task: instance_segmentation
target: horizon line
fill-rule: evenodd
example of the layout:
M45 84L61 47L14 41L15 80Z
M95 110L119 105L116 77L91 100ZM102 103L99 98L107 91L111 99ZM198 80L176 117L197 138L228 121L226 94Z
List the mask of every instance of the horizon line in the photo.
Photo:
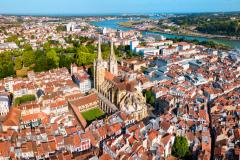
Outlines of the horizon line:
M143 16L150 15L155 14L153 15L160 14L188 14L211 13L240 13L240 11L195 11L191 12L146 12L124 13L0 13L1 16L34 16L39 17L43 16L54 17L84 17L101 16Z

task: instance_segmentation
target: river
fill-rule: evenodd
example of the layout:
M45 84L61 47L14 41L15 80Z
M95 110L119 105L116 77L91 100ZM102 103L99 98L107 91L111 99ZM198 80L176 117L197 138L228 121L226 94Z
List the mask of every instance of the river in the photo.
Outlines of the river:
M188 36L183 36L171 34L162 33L149 31L143 31L142 34L145 35L155 35L157 36L162 35L169 39L174 38L182 38L188 40L192 40L205 41L212 40L216 42L225 44L231 46L233 48L240 50L240 40L234 40L216 39L206 38L202 37ZM130 20L128 19L116 19L112 20L107 20L95 22L90 23L92 24L99 27L104 27L113 29L126 31L129 30L133 30L133 28L125 27L118 25L119 22L126 22Z

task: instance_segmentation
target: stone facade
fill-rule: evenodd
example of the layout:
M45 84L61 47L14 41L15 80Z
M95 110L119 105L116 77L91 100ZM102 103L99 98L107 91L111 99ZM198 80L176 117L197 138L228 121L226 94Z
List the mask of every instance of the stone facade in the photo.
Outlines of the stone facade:
M108 68L104 67L105 62L102 58L101 49L101 43L99 39L98 50L98 55L97 59L94 63L94 88L105 97L112 103L116 105L119 109L119 110L124 111L128 114L134 116L135 120L140 120L144 118L148 115L146 102L144 97L143 97L142 93L136 90L133 83L125 79L118 74L118 66L113 47L113 43L111 43L111 51L107 67Z
M114 52L113 42L111 42L111 52L109 58L109 64L108 62L109 66L109 72L116 76L118 75L118 66L116 58Z

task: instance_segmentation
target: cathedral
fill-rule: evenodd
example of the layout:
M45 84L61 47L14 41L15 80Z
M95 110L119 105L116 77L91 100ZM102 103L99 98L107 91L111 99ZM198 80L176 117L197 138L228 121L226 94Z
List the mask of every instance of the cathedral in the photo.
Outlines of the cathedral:
M99 38L98 47L98 51L97 58L94 62L94 88L112 103L116 105L117 106L119 110L123 111L128 114L133 116L136 120L141 120L146 117L148 116L147 106L146 101L141 92L140 92L135 88L135 84L127 79L126 77L121 77L123 76L119 75L118 66L117 60L114 51L113 42L111 42L111 52L108 61L104 61L102 58L101 47L101 42Z

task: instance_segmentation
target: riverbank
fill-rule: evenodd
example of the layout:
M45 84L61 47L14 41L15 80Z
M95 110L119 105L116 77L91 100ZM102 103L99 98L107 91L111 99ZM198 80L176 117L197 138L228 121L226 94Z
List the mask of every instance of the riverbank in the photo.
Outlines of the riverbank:
M240 40L240 37L234 37L226 36L216 35L206 34L198 32L190 32L190 31L186 33L182 33L181 31L181 33L172 31L170 32L166 32L162 30L152 29L150 29L145 31L149 31L162 33L169 34L174 34L180 36L191 36L203 38L215 39L226 40Z
M104 27L113 29L118 30L126 31L131 30L137 30L141 31L143 35L161 35L169 39L180 38L178 39L193 40L197 40L201 42L204 41L212 41L226 45L231 46L232 48L240 50L240 40L232 40L222 39L216 38L218 39L205 37L195 36L182 35L171 33L165 33L157 31L158 32L150 31L142 31L138 29L128 26L129 27L119 25L120 22L129 22L129 19L115 19L113 20L107 20L91 22L92 25L99 27Z
M166 31L154 28L155 29L148 29L143 31L149 32L153 32L163 34L161 33L166 34L172 34L180 36L189 36L203 38L213 39L226 40L240 40L240 37L225 36L217 35L206 34L198 32L194 32L190 31L192 32L188 31L187 33L180 32L182 33L175 31L177 32L173 31L167 31L166 33ZM122 27L126 27L134 29L139 30L132 22L121 22L117 23L117 24Z
M118 26L124 27L128 27L136 29L138 28L135 28L133 24L130 22L120 22L116 24L120 25Z

